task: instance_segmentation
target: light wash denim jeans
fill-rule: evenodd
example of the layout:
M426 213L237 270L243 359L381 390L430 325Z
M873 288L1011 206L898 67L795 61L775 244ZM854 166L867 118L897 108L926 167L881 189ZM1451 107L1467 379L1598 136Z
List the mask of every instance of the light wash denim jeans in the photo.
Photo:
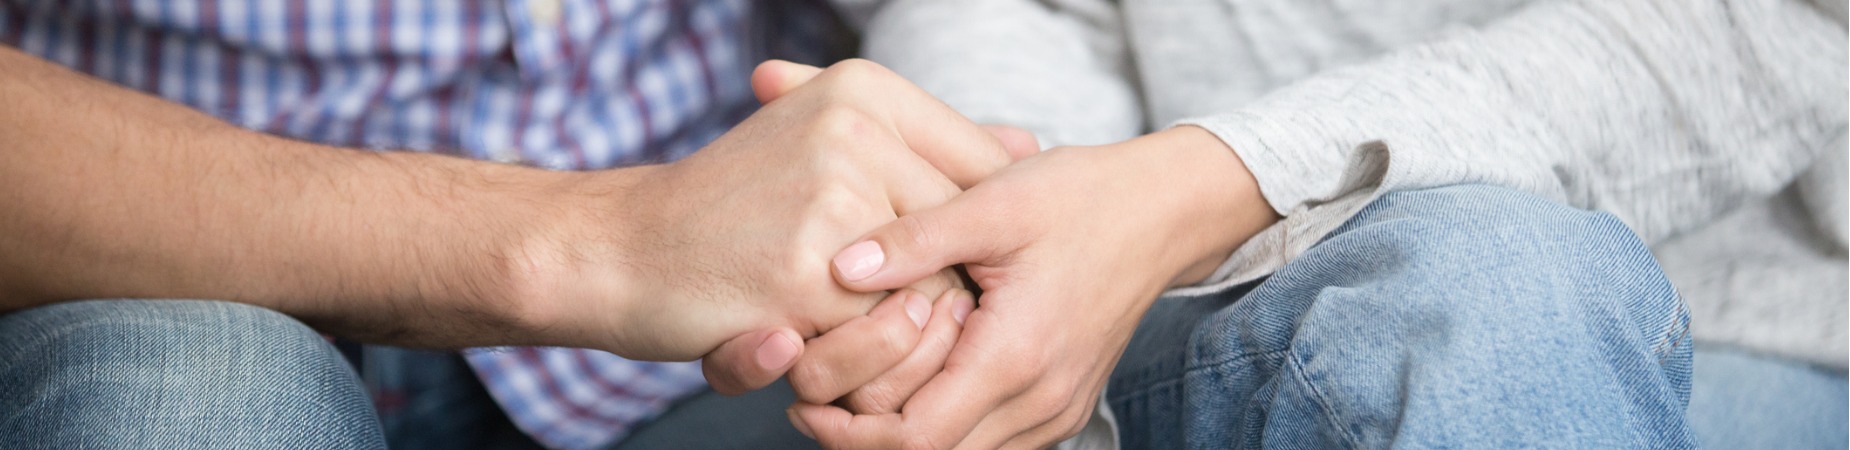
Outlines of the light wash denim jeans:
M185 449L202 448L385 449L379 422L350 365L328 342L303 324L271 310L225 302L189 301L89 301L51 305L0 317L0 449Z
M1500 189L1465 186L1392 194L1372 205L1319 246L1268 279L1217 295L1159 300L1139 329L1112 379L1108 398L1119 418L1127 448L1640 447L1691 447L1685 416L1691 359L1684 309L1646 251L1617 220ZM263 309L226 303L170 301L105 301L48 306L0 318L0 448L380 448L381 427L351 369L331 347L299 322ZM690 401L638 433L637 445L687 448L684 437L723 434L714 411L741 416L757 409L780 421L784 405L708 395ZM390 369L372 363L422 359L369 357L367 372ZM432 414L480 409L448 406Z
M1121 441L1129 448L1694 448L1685 413L1690 388L1691 348L1685 308L1642 243L1614 217L1565 207L1527 194L1480 186L1456 186L1390 194L1375 202L1317 246L1266 280L1219 295L1159 300L1146 317L1111 379L1107 398L1121 422Z
M1841 450L1850 446L1850 384L1842 371L1813 366L1795 360L1753 353L1729 347L1698 342L1696 346L1694 379L1690 407L1690 422L1705 447L1720 449L1824 449Z

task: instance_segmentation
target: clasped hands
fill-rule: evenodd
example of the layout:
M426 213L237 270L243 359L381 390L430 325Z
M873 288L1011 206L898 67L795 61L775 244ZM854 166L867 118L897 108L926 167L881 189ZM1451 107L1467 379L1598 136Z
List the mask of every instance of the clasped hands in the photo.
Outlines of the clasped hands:
M1237 243L1228 242L1224 212L1241 205L1204 195L1228 188L1220 177L1196 176L1238 159L1206 131L1183 127L1112 145L1039 151L1032 136L1016 129L980 127L892 72L869 61L851 60L823 69L776 61L758 67L752 86L765 107L701 151L673 164L640 167L572 189L616 200L609 213L581 218L604 227L602 236L567 236L569 250L526 256L534 267L565 267L522 288L565 301L549 331L573 336L562 343L603 348L636 359L683 360L702 357L708 381L724 394L757 389L786 374L800 401L789 410L792 425L830 448L1040 448L1077 433L1087 422L1101 389L1145 310L1164 288L1206 276ZM983 293L980 305L949 268L961 264Z

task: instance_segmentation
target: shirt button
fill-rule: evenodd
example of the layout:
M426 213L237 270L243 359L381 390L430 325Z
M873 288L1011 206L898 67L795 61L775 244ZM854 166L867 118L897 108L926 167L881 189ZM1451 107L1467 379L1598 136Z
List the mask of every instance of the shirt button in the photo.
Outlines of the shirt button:
M563 6L560 0L529 0L527 3L528 12L531 19L537 24L554 25L558 24L561 20L563 15Z

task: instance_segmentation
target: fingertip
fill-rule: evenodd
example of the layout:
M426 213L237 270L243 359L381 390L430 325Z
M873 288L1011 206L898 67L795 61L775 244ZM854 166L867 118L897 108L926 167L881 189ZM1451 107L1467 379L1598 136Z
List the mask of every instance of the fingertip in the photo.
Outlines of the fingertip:
M954 320L960 325L964 324L969 315L975 310L976 304L974 294L969 291L958 289L953 292L951 313Z
M778 86L781 73L778 68L779 64L785 62L780 60L768 60L757 65L751 74L750 81L754 94L761 103L768 103L778 97L779 91Z
M981 229L988 218L967 216L968 209L954 203L898 218L878 228L836 254L831 263L831 270L838 283L844 288L859 292L876 292L913 286L935 276L954 264L981 261L988 257L992 244L984 237L964 230ZM953 235L958 239L945 239Z
M961 325L966 317L974 308L974 297L970 291L959 288L952 288L944 291L934 303L934 310L933 317L946 316L953 318L957 324Z
M816 439L816 435L801 417L797 413L794 408L786 410L788 419L791 423L800 433L813 440Z
M769 103L808 81L821 71L819 68L789 61L772 59L759 64L754 70L751 77L751 83L755 96L763 103Z
M830 448L888 448L895 447L903 433L900 429L902 425L900 416L894 414L864 415L858 416L839 406L798 402L788 410L794 426L801 420L800 433L805 428L811 431L807 435Z
M997 138L1012 161L1017 161L1040 152L1041 148L1037 137L1032 133L1026 130L1010 126L996 125L985 125L981 127Z
M725 395L737 395L768 386L792 367L803 352L803 340L794 330L783 328L757 331L734 337L702 358L702 371L709 384L715 391Z
M809 423L824 423L829 421L816 419L825 419L838 416L843 417L852 416L850 412L838 406L830 404L808 402L798 400L788 409Z
M838 277L841 281L850 283L862 281L875 274L885 265L886 256L882 247L877 241L869 239L858 242L840 251L832 260L832 264Z
M799 401L786 410L793 426L808 437L819 441L823 438L817 434L817 430L825 430L829 433L822 436L833 437L838 430L846 428L846 424L852 417L852 413L835 405L818 404Z
M932 314L931 302L922 295L915 292L906 297L904 305L907 315L918 328L924 329Z
M782 373L795 363L802 351L802 340L793 330L783 329L773 333L764 340L755 351L755 360L757 367L765 373Z

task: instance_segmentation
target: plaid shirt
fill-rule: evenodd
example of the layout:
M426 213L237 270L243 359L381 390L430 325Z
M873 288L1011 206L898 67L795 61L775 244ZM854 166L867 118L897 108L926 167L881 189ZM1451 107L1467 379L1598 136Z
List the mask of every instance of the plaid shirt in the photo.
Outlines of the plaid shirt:
M0 0L0 42L117 84L167 98L247 128L298 139L351 147L435 152L559 169L593 169L672 160L698 149L750 113L756 106L747 82L752 65L770 55L820 63L841 49L839 25L817 1L681 0L434 0L412 1L336 0ZM554 448L591 448L610 444L675 400L704 386L697 364L638 363L590 350L522 348L466 352L467 359L513 421L538 441Z

